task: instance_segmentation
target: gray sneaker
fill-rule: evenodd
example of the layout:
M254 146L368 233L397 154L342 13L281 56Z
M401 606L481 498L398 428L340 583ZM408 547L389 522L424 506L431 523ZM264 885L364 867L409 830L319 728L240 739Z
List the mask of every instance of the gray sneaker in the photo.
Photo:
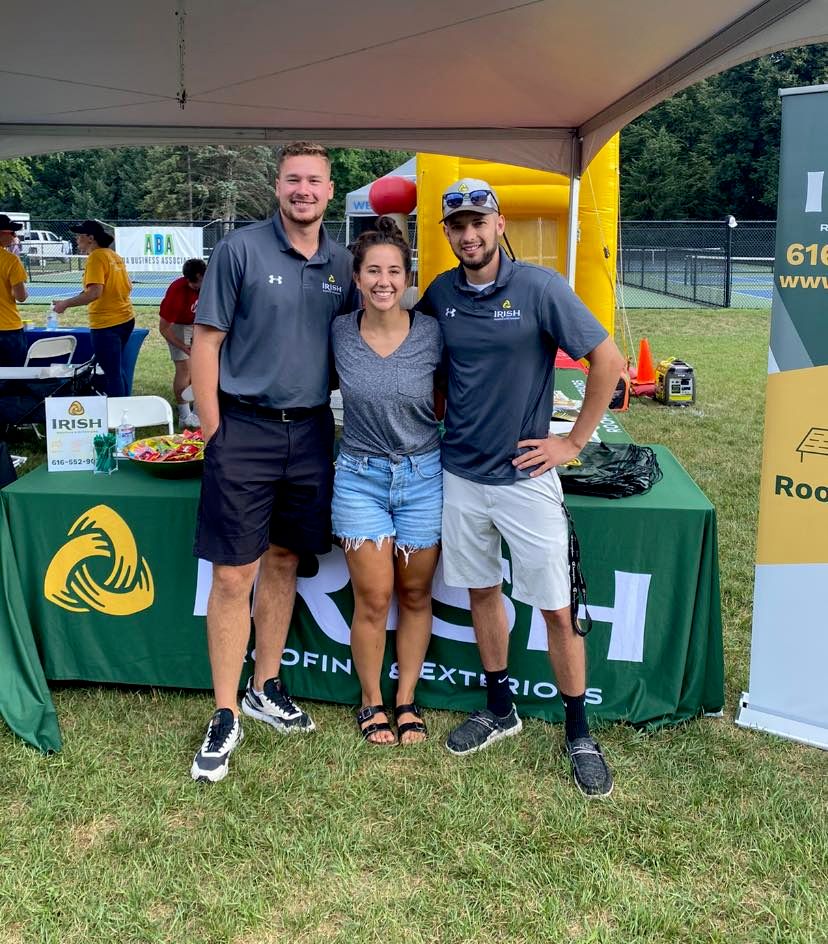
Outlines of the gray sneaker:
M218 782L227 775L230 755L243 740L244 734L239 720L229 708L217 709L210 720L204 740L192 763L191 775L194 780L201 782Z
M445 743L449 752L456 755L464 755L484 749L499 740L519 733L522 729L522 723L514 705L509 714L502 718L487 709L474 711L467 719L450 733Z
M259 695L253 690L253 677L248 680L241 706L242 711L247 715L270 725L282 734L307 733L315 730L315 725L310 716L295 704L278 678L268 679L264 684L263 694Z
M600 745L593 737L583 737L565 741L565 747L571 763L574 780L580 791L589 798L604 797L609 796L613 788L613 780L611 772L605 760Z

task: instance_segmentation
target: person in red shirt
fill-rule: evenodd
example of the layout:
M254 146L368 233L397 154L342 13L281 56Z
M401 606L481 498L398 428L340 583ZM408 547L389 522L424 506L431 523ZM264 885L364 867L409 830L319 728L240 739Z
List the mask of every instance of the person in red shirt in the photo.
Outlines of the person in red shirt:
M200 288L207 265L201 258L187 259L183 266L183 275L170 284L160 305L159 331L167 342L174 367L173 390L178 409L179 423L182 427L200 428L200 421L195 411L193 404L184 400L183 393L191 385L190 354L193 332L193 325Z

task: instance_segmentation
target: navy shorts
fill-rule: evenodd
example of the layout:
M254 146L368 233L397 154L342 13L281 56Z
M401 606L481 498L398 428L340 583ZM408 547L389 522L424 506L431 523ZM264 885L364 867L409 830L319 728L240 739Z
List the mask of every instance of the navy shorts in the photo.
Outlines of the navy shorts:
M203 476L194 547L194 555L217 564L242 565L256 561L271 544L302 554L324 554L331 549L330 507L332 494L334 423L331 411L325 407L300 420L283 422L254 413L240 412L223 403L219 428L206 446Z

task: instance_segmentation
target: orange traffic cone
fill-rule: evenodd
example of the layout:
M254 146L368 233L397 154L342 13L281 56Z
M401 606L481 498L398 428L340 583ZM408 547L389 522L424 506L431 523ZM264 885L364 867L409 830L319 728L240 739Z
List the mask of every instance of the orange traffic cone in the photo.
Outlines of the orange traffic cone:
M640 344L637 367L636 382L638 385L654 383L656 378L648 338L642 338Z
M648 338L643 338L640 342L637 370L635 378L632 382L632 392L637 396L653 396L655 389L655 373Z

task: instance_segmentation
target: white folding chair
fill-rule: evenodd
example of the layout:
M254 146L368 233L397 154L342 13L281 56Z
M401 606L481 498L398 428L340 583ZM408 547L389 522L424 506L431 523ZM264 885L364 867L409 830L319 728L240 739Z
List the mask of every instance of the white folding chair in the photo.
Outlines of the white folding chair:
M130 424L136 427L149 426L167 425L169 434L174 434L174 425L172 408L166 399L153 395L112 397L107 398L108 427L114 430L120 423L123 412L127 411Z
M38 339L29 348L25 359L24 366L29 366L29 362L34 359L39 360L47 360L53 362L58 358L68 355L66 363L71 363L77 343L76 337L72 335L66 335L55 337Z

